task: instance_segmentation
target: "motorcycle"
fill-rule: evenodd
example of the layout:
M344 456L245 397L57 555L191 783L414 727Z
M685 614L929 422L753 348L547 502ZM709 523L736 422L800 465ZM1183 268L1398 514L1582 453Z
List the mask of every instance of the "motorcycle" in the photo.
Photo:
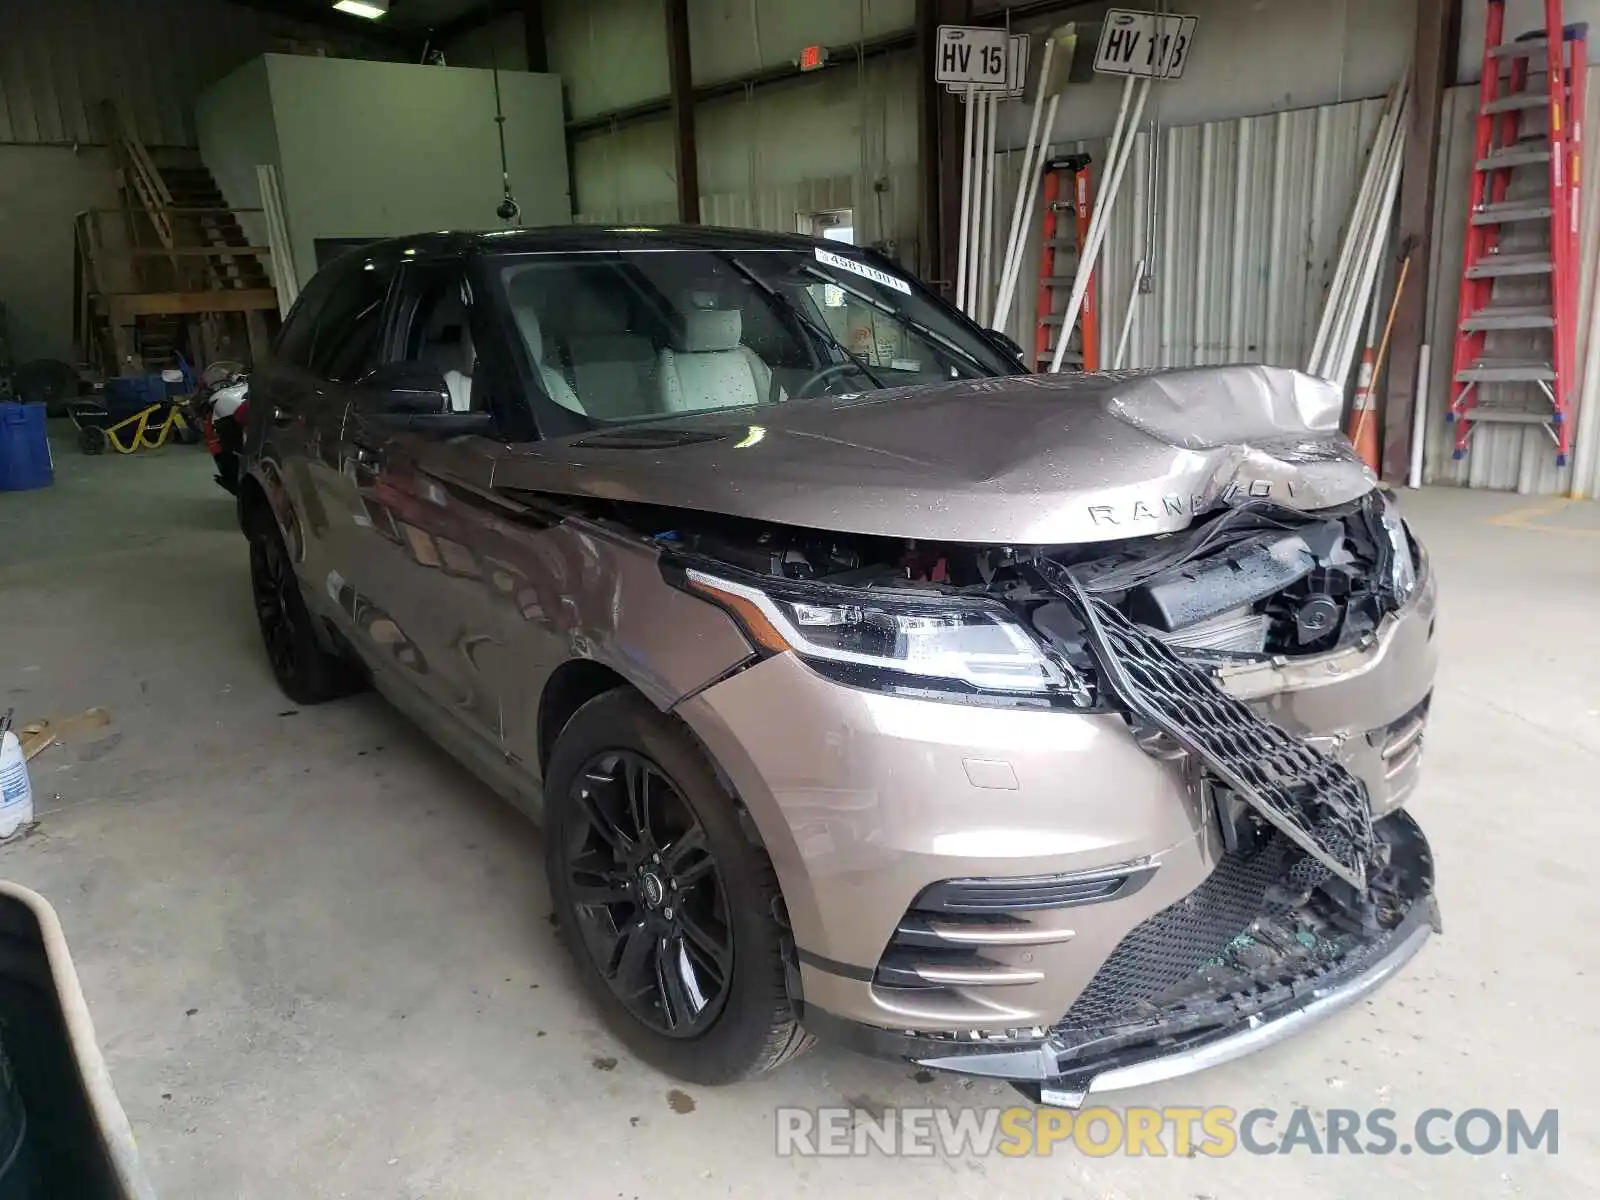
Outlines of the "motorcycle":
M216 483L231 494L237 494L239 483L239 459L248 411L248 377L238 364L217 363L208 368L202 380L202 387L190 404L216 469Z

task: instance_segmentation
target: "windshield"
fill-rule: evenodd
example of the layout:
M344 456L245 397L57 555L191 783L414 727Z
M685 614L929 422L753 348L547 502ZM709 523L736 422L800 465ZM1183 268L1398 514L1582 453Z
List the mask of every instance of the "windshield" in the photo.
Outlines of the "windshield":
M731 407L778 403L797 398L1018 373L1019 366L947 309L893 272L820 247L807 250L756 251L654 250L513 257L498 266L500 286L540 387L553 402L596 423L624 422Z

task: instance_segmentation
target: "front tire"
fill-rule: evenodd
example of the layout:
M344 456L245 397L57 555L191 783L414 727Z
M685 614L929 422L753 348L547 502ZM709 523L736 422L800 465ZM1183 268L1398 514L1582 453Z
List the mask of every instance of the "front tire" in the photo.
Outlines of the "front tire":
M546 775L546 860L558 925L586 988L609 1027L641 1060L676 1078L707 1085L730 1083L765 1073L796 1056L812 1044L796 1017L786 984L786 934L778 918L782 902L770 860L744 833L737 804L686 729L634 691L620 688L589 701L573 716L556 743Z
M274 677L287 697L298 704L313 705L340 697L360 689L360 677L346 661L323 650L279 529L271 514L261 509L250 523L249 534L251 587L260 630Z

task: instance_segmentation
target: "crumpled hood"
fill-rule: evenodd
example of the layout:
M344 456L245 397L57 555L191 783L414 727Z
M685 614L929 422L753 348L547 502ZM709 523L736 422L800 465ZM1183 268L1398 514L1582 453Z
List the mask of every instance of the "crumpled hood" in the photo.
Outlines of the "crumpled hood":
M510 448L495 460L492 486L655 504L843 532L946 541L1016 544L1056 544L1113 539L1183 529L1200 512L1252 496L1307 510L1345 502L1368 492L1376 482L1337 429L1343 396L1332 384L1292 370L1251 365L1083 375L1016 376L723 410Z

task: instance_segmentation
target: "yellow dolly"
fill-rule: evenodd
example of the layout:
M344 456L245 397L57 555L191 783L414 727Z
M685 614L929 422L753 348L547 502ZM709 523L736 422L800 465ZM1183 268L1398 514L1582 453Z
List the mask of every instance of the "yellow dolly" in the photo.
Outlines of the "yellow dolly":
M162 446L171 435L182 444L194 444L200 441L201 435L198 425L185 417L179 404L164 400L146 406L119 418L113 410L103 403L80 401L69 405L68 413L78 431L78 445L85 455L100 455L109 447L119 453L129 454L141 449L153 449Z

